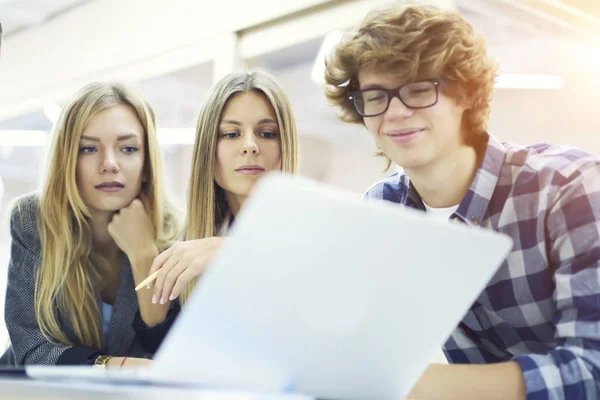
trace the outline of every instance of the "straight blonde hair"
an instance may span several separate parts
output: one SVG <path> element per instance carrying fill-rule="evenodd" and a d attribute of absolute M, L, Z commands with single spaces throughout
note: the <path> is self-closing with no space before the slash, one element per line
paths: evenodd
<path fill-rule="evenodd" d="M 281 137 L 281 171 L 288 173 L 296 173 L 298 161 L 298 137 L 294 115 L 287 96 L 281 86 L 272 75 L 263 71 L 250 71 L 228 74 L 211 88 L 199 113 L 192 159 L 187 205 L 187 214 L 184 241 L 217 236 L 229 214 L 224 191 L 216 184 L 216 148 L 220 122 L 223 111 L 229 99 L 236 94 L 246 92 L 255 92 L 264 96 L 269 102 L 275 113 Z M 195 279 L 184 290 L 180 298 L 181 306 L 185 303 L 196 283 Z"/>
<path fill-rule="evenodd" d="M 154 112 L 141 96 L 123 84 L 92 83 L 80 90 L 65 106 L 54 130 L 49 152 L 48 163 L 42 185 L 38 215 L 38 226 L 42 249 L 41 264 L 36 274 L 35 308 L 36 319 L 44 336 L 50 341 L 70 345 L 74 345 L 61 328 L 58 316 L 64 316 L 71 322 L 76 339 L 76 344 L 97 348 L 101 347 L 100 313 L 97 306 L 95 294 L 99 288 L 99 265 L 93 262 L 92 239 L 90 220 L 91 214 L 79 194 L 76 182 L 76 167 L 81 136 L 92 119 L 103 110 L 120 105 L 128 106 L 135 113 L 146 134 L 146 160 L 144 168 L 148 181 L 142 189 L 148 197 L 151 205 L 151 217 L 156 235 L 156 244 L 159 250 L 164 250 L 176 239 L 179 229 L 177 214 L 167 199 L 164 184 L 162 158 L 156 137 Z"/>

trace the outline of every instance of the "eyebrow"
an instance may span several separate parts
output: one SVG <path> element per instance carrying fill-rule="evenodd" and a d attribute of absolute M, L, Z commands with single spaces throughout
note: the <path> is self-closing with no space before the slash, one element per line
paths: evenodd
<path fill-rule="evenodd" d="M 117 141 L 123 141 L 132 138 L 139 138 L 138 135 L 132 134 L 126 134 L 128 135 L 124 135 L 118 136 Z M 91 141 L 99 142 L 101 141 L 100 138 L 96 137 L 88 136 L 84 135 L 80 137 L 83 139 Z"/>
<path fill-rule="evenodd" d="M 277 124 L 277 121 L 270 119 L 263 119 L 259 121 L 258 125 L 271 124 Z"/>
<path fill-rule="evenodd" d="M 273 124 L 277 124 L 278 123 L 274 120 L 267 118 L 259 121 L 257 125 Z M 243 125 L 239 122 L 234 120 L 224 120 L 220 123 L 223 124 L 231 124 L 239 126 Z"/>

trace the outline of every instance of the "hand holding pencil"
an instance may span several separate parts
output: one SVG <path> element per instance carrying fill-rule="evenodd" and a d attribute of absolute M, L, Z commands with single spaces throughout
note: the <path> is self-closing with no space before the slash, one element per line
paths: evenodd
<path fill-rule="evenodd" d="M 176 243 L 157 257 L 155 259 L 150 269 L 150 275 L 139 284 L 135 289 L 137 291 L 145 287 L 154 288 L 154 295 L 152 301 L 154 304 L 158 303 L 163 304 L 168 300 L 175 300 L 181 293 L 188 283 L 202 274 L 210 264 L 220 248 L 225 238 L 221 237 L 211 237 L 209 238 L 199 239 L 181 242 Z"/>
<path fill-rule="evenodd" d="M 138 291 L 144 287 L 144 286 L 148 286 L 148 288 L 151 288 L 151 284 L 157 277 L 160 271 L 160 269 L 150 275 L 142 281 L 139 285 L 135 287 L 135 291 Z"/>

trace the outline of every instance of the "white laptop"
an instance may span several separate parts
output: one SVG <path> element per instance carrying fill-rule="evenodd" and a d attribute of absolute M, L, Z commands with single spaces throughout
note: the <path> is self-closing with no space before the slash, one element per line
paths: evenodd
<path fill-rule="evenodd" d="M 192 295 L 158 352 L 150 369 L 132 374 L 82 368 L 28 368 L 28 374 L 39 378 L 69 374 L 73 377 L 93 376 L 113 380 L 124 380 L 272 393 L 279 392 L 306 394 L 313 397 L 340 400 L 377 399 L 396 400 L 404 397 L 425 369 L 432 354 L 439 349 L 506 257 L 512 246 L 512 239 L 489 230 L 429 219 L 424 213 L 386 202 L 361 199 L 359 195 L 344 192 L 303 178 L 272 174 L 260 181 L 237 218 L 227 241 L 212 265 L 199 281 Z"/>

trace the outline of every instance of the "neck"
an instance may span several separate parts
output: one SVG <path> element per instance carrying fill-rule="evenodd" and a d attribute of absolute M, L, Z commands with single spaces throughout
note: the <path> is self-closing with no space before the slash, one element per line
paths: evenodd
<path fill-rule="evenodd" d="M 101 252 L 110 258 L 117 256 L 120 250 L 108 232 L 108 226 L 114 214 L 113 212 L 96 212 L 92 212 L 91 224 L 93 241 L 95 250 Z"/>
<path fill-rule="evenodd" d="M 459 204 L 467 192 L 472 182 L 477 170 L 477 164 L 478 158 L 474 148 L 466 145 L 463 145 L 445 158 L 441 159 L 434 163 L 418 168 L 411 169 L 405 168 L 406 172 L 415 188 L 424 202 L 429 206 L 433 208 L 448 208 Z"/>
<path fill-rule="evenodd" d="M 248 196 L 242 196 L 233 194 L 229 192 L 225 192 L 225 196 L 228 206 L 229 210 L 233 217 L 236 217 L 243 204 L 247 197 Z"/>

